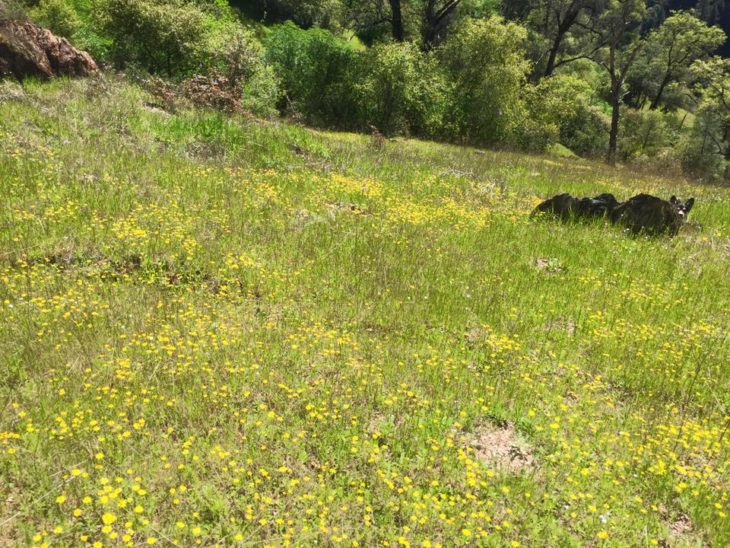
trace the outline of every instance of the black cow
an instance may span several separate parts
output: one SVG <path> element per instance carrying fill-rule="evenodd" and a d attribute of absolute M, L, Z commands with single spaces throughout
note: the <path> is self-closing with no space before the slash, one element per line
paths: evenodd
<path fill-rule="evenodd" d="M 670 236 L 676 235 L 694 204 L 694 197 L 683 203 L 674 196 L 668 201 L 646 194 L 640 194 L 614 208 L 610 215 L 611 222 L 626 227 L 632 234 L 640 234 L 655 235 L 666 234 Z"/>
<path fill-rule="evenodd" d="M 613 195 L 608 193 L 601 194 L 593 198 L 586 197 L 581 199 L 572 197 L 570 194 L 564 193 L 553 197 L 543 202 L 536 207 L 531 214 L 531 217 L 541 214 L 549 215 L 564 221 L 601 218 L 611 214 L 614 209 L 620 204 Z"/>

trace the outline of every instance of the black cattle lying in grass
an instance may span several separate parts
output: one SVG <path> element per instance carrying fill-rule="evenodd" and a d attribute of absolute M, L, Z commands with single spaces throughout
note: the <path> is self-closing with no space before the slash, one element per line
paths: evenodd
<path fill-rule="evenodd" d="M 569 194 L 565 193 L 553 197 L 539 204 L 532 213 L 530 217 L 540 214 L 544 214 L 555 217 L 564 221 L 584 219 L 602 218 L 611 213 L 619 204 L 619 203 L 613 195 L 608 193 L 601 194 L 593 198 L 586 197 L 581 199 L 575 198 Z"/>
<path fill-rule="evenodd" d="M 694 203 L 694 197 L 683 203 L 674 196 L 668 201 L 646 194 L 640 194 L 614 208 L 610 216 L 611 223 L 622 225 L 634 234 L 644 233 L 650 235 L 666 234 L 675 237 L 686 218 Z"/>
<path fill-rule="evenodd" d="M 595 197 L 578 199 L 565 192 L 544 201 L 533 210 L 531 217 L 542 213 L 564 221 L 594 219 L 607 217 L 611 222 L 625 227 L 634 234 L 644 233 L 650 235 L 667 234 L 674 237 L 685 220 L 694 203 L 694 198 L 690 198 L 687 202 L 683 203 L 674 196 L 668 201 L 646 194 L 640 194 L 620 204 L 612 194 L 602 194 Z"/>

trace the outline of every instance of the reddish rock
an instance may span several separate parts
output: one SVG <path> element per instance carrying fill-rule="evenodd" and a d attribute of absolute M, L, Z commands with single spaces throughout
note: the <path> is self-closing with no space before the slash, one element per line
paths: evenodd
<path fill-rule="evenodd" d="M 19 80 L 29 77 L 47 79 L 57 76 L 69 76 L 76 77 L 92 75 L 98 71 L 97 65 L 88 53 L 75 48 L 64 38 L 56 36 L 48 30 L 26 21 L 0 20 L 0 77 L 10 75 Z"/>

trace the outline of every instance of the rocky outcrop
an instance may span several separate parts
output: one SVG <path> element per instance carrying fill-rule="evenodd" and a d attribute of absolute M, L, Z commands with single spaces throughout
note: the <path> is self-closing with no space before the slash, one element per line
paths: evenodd
<path fill-rule="evenodd" d="M 12 76 L 19 80 L 31 77 L 49 79 L 55 76 L 64 76 L 79 77 L 92 75 L 98 71 L 97 65 L 89 54 L 75 48 L 64 38 L 56 36 L 48 30 L 26 21 L 8 20 L 0 21 L 0 76 Z"/>

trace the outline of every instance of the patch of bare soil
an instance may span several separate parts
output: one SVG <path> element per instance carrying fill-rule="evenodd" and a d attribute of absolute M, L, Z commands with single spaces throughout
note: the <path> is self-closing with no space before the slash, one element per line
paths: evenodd
<path fill-rule="evenodd" d="M 680 514 L 676 519 L 668 524 L 669 534 L 667 545 L 672 547 L 679 546 L 708 547 L 711 546 L 703 541 L 701 535 L 695 530 L 689 517 L 684 514 Z"/>
<path fill-rule="evenodd" d="M 668 532 L 667 538 L 661 541 L 660 545 L 667 547 L 707 547 L 710 545 L 702 540 L 701 532 L 696 531 L 691 520 L 686 514 L 680 513 L 670 517 L 668 510 L 660 503 L 659 508 L 660 513 L 664 519 Z"/>
<path fill-rule="evenodd" d="M 555 331 L 559 331 L 564 332 L 571 336 L 575 334 L 577 326 L 574 320 L 567 318 L 555 318 L 545 324 L 544 329 L 548 332 Z"/>
<path fill-rule="evenodd" d="M 547 274 L 557 274 L 565 272 L 566 268 L 560 262 L 557 258 L 536 258 L 534 262 L 534 267 L 540 272 Z"/>
<path fill-rule="evenodd" d="M 488 337 L 489 333 L 485 328 L 477 326 L 470 329 L 466 332 L 464 336 L 466 341 L 470 344 L 474 344 L 482 342 Z"/>
<path fill-rule="evenodd" d="M 682 514 L 677 517 L 675 521 L 671 522 L 668 527 L 671 537 L 680 537 L 689 533 L 693 530 L 692 524 L 689 518 L 684 514 Z"/>
<path fill-rule="evenodd" d="M 534 470 L 536 466 L 533 449 L 529 444 L 514 427 L 511 423 L 505 422 L 499 425 L 491 423 L 486 423 L 477 427 L 472 436 L 471 445 L 475 452 L 475 457 L 488 465 L 493 466 L 505 472 L 514 474 Z"/>

